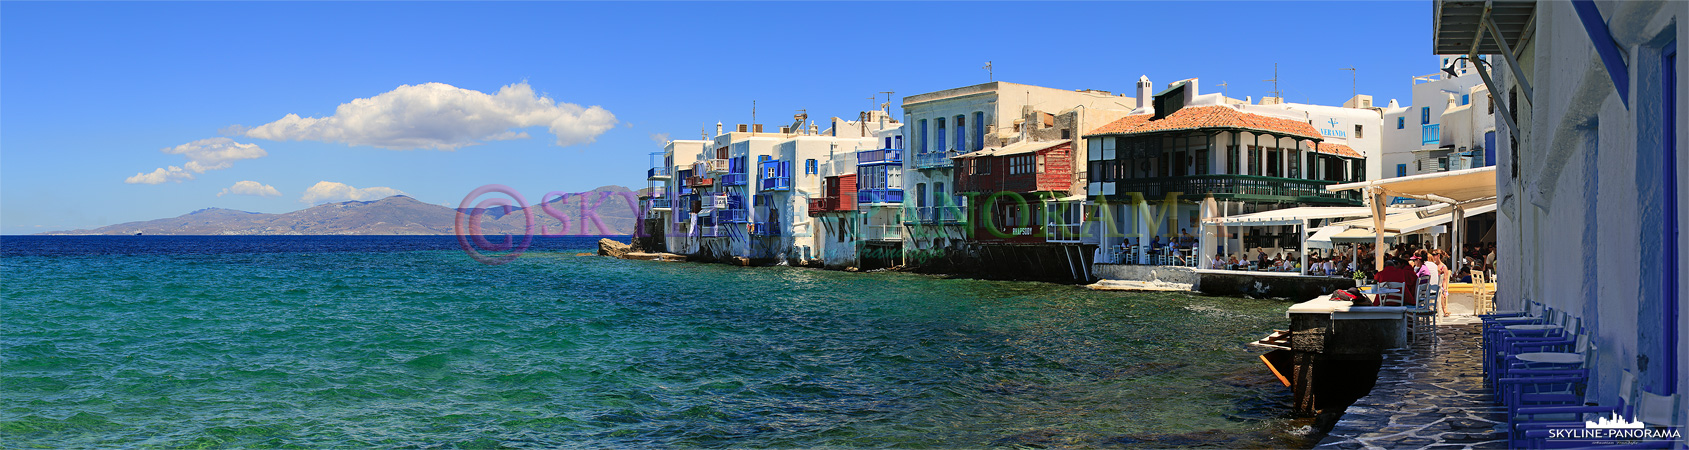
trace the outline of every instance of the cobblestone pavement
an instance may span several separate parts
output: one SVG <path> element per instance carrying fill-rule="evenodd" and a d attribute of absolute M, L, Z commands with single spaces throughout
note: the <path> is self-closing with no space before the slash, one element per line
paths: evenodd
<path fill-rule="evenodd" d="M 1505 408 L 1494 405 L 1491 391 L 1485 386 L 1482 371 L 1479 326 L 1468 321 L 1445 321 L 1441 323 L 1434 339 L 1422 340 L 1408 349 L 1390 351 L 1385 354 L 1377 383 L 1369 395 L 1358 400 L 1349 408 L 1327 436 L 1315 447 L 1319 449 L 1399 449 L 1403 448 L 1458 449 L 1507 448 Z"/>

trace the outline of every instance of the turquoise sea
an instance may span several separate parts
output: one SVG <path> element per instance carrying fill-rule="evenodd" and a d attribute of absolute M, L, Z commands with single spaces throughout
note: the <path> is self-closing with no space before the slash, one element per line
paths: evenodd
<path fill-rule="evenodd" d="M 1289 393 L 1242 344 L 1283 326 L 1289 302 L 1180 294 L 1097 292 L 1067 285 L 958 279 L 903 273 L 849 273 L 799 268 L 629 261 L 590 256 L 597 238 L 543 238 L 510 265 L 486 266 L 466 257 L 453 237 L 0 237 L 0 446 L 11 448 L 224 448 L 881 447 L 970 448 L 1000 446 L 1295 447 L 1306 445 L 1291 432 L 1308 423 L 1289 418 Z"/>

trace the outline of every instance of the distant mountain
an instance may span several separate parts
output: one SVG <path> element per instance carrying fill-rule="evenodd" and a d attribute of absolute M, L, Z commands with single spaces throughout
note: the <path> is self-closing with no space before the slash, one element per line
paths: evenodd
<path fill-rule="evenodd" d="M 249 235 L 452 235 L 458 211 L 453 208 L 424 203 L 407 196 L 399 195 L 373 201 L 352 201 L 323 204 L 283 214 L 266 214 L 219 208 L 206 208 L 176 217 L 119 224 L 92 229 L 48 232 L 43 235 Z M 633 195 L 629 189 L 619 186 L 604 186 L 582 195 L 571 195 L 567 201 L 553 199 L 547 206 L 571 221 L 566 234 L 627 235 L 635 231 L 636 213 L 624 197 Z M 483 212 L 481 230 L 483 234 L 520 234 L 524 225 L 523 210 L 517 209 L 493 208 Z M 550 216 L 537 204 L 530 207 L 535 219 L 535 235 L 541 234 L 541 224 L 552 234 L 563 232 L 559 220 Z M 582 197 L 593 203 L 603 199 L 594 212 L 606 229 L 601 231 L 595 225 L 588 229 L 582 226 Z M 503 197 L 497 194 L 489 194 L 480 198 Z"/>

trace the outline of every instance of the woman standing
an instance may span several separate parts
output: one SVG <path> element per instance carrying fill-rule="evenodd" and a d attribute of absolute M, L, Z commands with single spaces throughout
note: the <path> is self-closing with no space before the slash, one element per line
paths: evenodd
<path fill-rule="evenodd" d="M 1449 256 L 1443 249 L 1438 249 L 1433 252 L 1432 260 L 1436 265 L 1440 276 L 1440 280 L 1438 294 L 1438 301 L 1444 317 L 1449 317 L 1447 301 L 1448 297 L 1447 286 L 1450 284 L 1453 273 L 1448 264 Z"/>

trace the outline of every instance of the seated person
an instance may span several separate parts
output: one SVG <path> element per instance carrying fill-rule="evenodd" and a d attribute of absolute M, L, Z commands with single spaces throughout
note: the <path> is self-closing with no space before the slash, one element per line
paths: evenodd
<path fill-rule="evenodd" d="M 1376 274 L 1374 278 L 1378 283 L 1394 282 L 1403 283 L 1403 291 L 1399 295 L 1402 300 L 1402 304 L 1382 304 L 1385 294 L 1375 295 L 1374 306 L 1411 306 L 1415 305 L 1418 276 L 1411 269 L 1407 268 L 1407 264 L 1398 259 L 1391 259 L 1386 261 L 1385 269 Z"/>
<path fill-rule="evenodd" d="M 1213 259 L 1210 264 L 1210 268 L 1215 269 L 1224 269 L 1227 263 L 1222 254 L 1217 253 Z"/>

